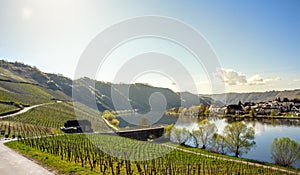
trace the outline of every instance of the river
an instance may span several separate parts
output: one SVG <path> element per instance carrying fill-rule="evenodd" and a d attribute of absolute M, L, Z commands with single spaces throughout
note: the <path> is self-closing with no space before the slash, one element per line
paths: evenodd
<path fill-rule="evenodd" d="M 253 127 L 255 130 L 255 140 L 256 144 L 248 153 L 241 156 L 241 157 L 251 159 L 258 160 L 263 162 L 267 162 L 274 163 L 271 157 L 270 150 L 270 146 L 275 138 L 288 137 L 300 143 L 300 120 L 276 119 L 277 120 L 263 119 L 261 120 L 249 120 L 243 121 L 249 126 Z M 188 120 L 178 120 L 175 126 L 181 128 L 186 128 L 190 130 L 196 129 L 198 126 L 197 120 Z M 223 129 L 227 124 L 233 122 L 227 119 L 213 118 L 208 119 L 218 127 L 218 133 L 222 133 Z M 192 142 L 191 140 L 187 143 L 191 146 L 194 146 L 193 140 Z M 300 169 L 300 161 L 294 166 Z"/>
<path fill-rule="evenodd" d="M 300 120 L 294 119 L 257 119 L 249 118 L 243 120 L 247 125 L 253 127 L 255 130 L 255 139 L 256 145 L 246 154 L 240 156 L 243 158 L 253 159 L 258 161 L 274 163 L 271 157 L 270 151 L 270 147 L 274 139 L 275 138 L 288 137 L 300 143 Z M 189 118 L 185 118 L 179 119 L 175 117 L 167 116 L 163 115 L 156 123 L 150 123 L 153 125 L 163 125 L 175 123 L 175 127 L 186 128 L 191 131 L 198 127 L 198 119 L 187 117 Z M 228 123 L 235 122 L 230 118 L 227 119 L 214 117 L 208 117 L 209 121 L 213 122 L 217 126 L 219 134 L 222 134 L 223 130 Z M 120 122 L 119 127 L 123 128 L 128 127 L 136 127 L 136 126 L 127 121 L 135 120 L 139 122 L 139 118 L 135 115 L 127 115 L 129 116 L 117 117 Z M 194 142 L 192 138 L 186 143 L 191 146 L 194 146 Z M 300 162 L 295 165 L 295 167 L 300 169 Z"/>

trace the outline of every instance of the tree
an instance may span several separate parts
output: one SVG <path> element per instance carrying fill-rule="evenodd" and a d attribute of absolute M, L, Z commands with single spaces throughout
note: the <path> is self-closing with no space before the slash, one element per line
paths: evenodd
<path fill-rule="evenodd" d="M 250 116 L 255 117 L 256 115 L 255 109 L 251 109 L 250 112 Z"/>
<path fill-rule="evenodd" d="M 181 145 L 185 145 L 186 141 L 190 138 L 191 134 L 186 128 L 182 128 L 182 129 L 174 127 L 171 132 L 171 139 L 175 141 L 173 142 L 179 143 Z"/>
<path fill-rule="evenodd" d="M 139 128 L 143 128 L 148 127 L 150 126 L 149 119 L 145 116 L 141 116 L 140 120 L 139 121 Z"/>
<path fill-rule="evenodd" d="M 274 109 L 273 108 L 270 112 L 270 116 L 276 116 L 277 114 L 276 110 Z"/>
<path fill-rule="evenodd" d="M 171 124 L 167 126 L 164 128 L 164 135 L 166 138 L 170 138 L 170 135 L 172 130 L 174 126 L 174 124 Z"/>
<path fill-rule="evenodd" d="M 300 145 L 295 141 L 287 137 L 285 137 L 278 139 L 276 137 L 271 145 L 271 150 L 270 148 L 272 158 L 275 162 L 276 164 L 284 166 L 292 166 L 296 161 L 300 159 Z"/>
<path fill-rule="evenodd" d="M 199 114 L 197 115 L 202 116 L 203 116 L 205 111 L 205 105 L 201 103 L 199 106 Z"/>
<path fill-rule="evenodd" d="M 111 111 L 106 110 L 102 113 L 102 117 L 110 122 L 111 121 L 114 119 L 115 119 L 115 115 L 110 112 Z"/>
<path fill-rule="evenodd" d="M 253 146 L 256 144 L 254 140 L 255 131 L 254 130 L 252 127 L 248 127 L 242 122 L 236 122 L 231 125 L 228 124 L 225 128 L 224 131 L 224 138 L 227 146 L 230 152 L 233 152 L 235 155 L 237 157 L 242 154 L 247 153 L 251 148 Z"/>
<path fill-rule="evenodd" d="M 199 111 L 199 107 L 197 106 L 193 106 L 195 105 L 192 106 L 188 109 L 191 114 L 191 115 L 196 116 L 198 116 Z"/>
<path fill-rule="evenodd" d="M 210 123 L 208 120 L 204 120 L 199 123 L 199 128 L 197 130 L 193 130 L 192 132 L 192 136 L 194 139 L 197 147 L 199 147 L 200 144 L 202 144 L 202 149 L 206 149 L 206 146 L 208 142 L 211 138 L 213 134 L 217 131 L 216 125 L 214 123 Z"/>
<path fill-rule="evenodd" d="M 119 122 L 116 118 L 114 114 L 107 110 L 106 110 L 102 113 L 102 117 L 107 120 L 110 124 L 117 126 L 119 125 Z"/>
<path fill-rule="evenodd" d="M 210 113 L 209 106 L 207 106 L 204 112 L 204 115 L 207 117 L 209 117 Z"/>
<path fill-rule="evenodd" d="M 225 139 L 221 134 L 215 133 L 212 137 L 212 150 L 218 153 L 222 154 L 226 154 L 226 144 Z"/>
<path fill-rule="evenodd" d="M 110 122 L 112 125 L 118 126 L 119 124 L 119 120 L 115 119 L 111 119 L 113 120 Z"/>

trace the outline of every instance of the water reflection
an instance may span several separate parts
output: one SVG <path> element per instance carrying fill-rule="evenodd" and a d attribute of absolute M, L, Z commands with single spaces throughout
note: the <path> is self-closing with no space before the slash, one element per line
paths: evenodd
<path fill-rule="evenodd" d="M 261 161 L 273 163 L 270 152 L 270 146 L 275 138 L 288 137 L 300 143 L 300 120 L 290 119 L 254 119 L 248 118 L 243 120 L 247 125 L 253 127 L 255 130 L 255 138 L 256 146 L 249 151 L 248 154 L 243 155 L 240 157 L 246 158 L 253 159 Z M 175 126 L 181 128 L 186 128 L 190 131 L 197 128 L 199 120 L 193 119 L 180 118 L 177 122 Z M 215 123 L 218 129 L 218 133 L 222 134 L 224 127 L 229 123 L 237 121 L 241 121 L 241 119 L 223 118 L 219 118 L 213 117 L 215 118 L 208 118 L 209 121 Z M 191 137 L 187 142 L 190 146 L 194 146 L 194 142 Z M 300 162 L 294 167 L 300 168 Z"/>

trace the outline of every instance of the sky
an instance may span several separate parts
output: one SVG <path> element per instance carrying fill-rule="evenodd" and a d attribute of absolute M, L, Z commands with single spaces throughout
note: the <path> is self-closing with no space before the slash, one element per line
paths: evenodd
<path fill-rule="evenodd" d="M 300 85 L 300 0 L 249 0 L 245 1 L 231 0 L 222 1 L 218 0 L 205 1 L 197 0 L 182 1 L 178 0 L 79 0 L 12 0 L 8 1 L 0 0 L 0 59 L 22 62 L 26 64 L 38 67 L 42 71 L 50 73 L 59 73 L 73 79 L 77 70 L 79 61 L 83 53 L 96 36 L 112 26 L 128 19 L 145 16 L 161 16 L 179 21 L 194 29 L 203 37 L 214 52 L 218 61 L 215 72 L 207 72 L 205 65 L 198 62 L 194 55 L 179 44 L 162 38 L 150 37 L 139 38 L 128 41 L 114 47 L 99 67 L 94 78 L 100 81 L 115 82 L 117 73 L 135 57 L 150 52 L 154 52 L 170 56 L 188 71 L 184 74 L 174 69 L 172 74 L 168 74 L 162 71 L 151 71 L 147 70 L 136 75 L 128 82 L 117 79 L 121 83 L 133 83 L 140 82 L 172 89 L 176 91 L 189 91 L 200 94 L 223 92 L 213 88 L 212 78 L 208 74 L 213 73 L 215 79 L 224 85 L 224 92 L 244 92 L 299 89 Z M 192 77 L 191 86 L 197 87 L 181 86 L 186 75 Z M 161 67 L 172 67 L 161 60 Z M 200 59 L 205 62 L 208 58 L 204 57 Z M 182 77 L 178 83 L 178 77 Z"/>

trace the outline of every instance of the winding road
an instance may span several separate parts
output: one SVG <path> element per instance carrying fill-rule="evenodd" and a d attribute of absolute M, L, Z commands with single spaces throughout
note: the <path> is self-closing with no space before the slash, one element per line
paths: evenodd
<path fill-rule="evenodd" d="M 1 116 L 0 115 L 0 119 L 10 117 L 16 116 L 24 113 L 34 108 L 45 105 L 50 104 L 54 104 L 52 103 L 42 103 L 44 104 L 32 105 L 34 106 L 25 107 L 21 110 L 15 113 L 7 115 Z"/>
<path fill-rule="evenodd" d="M 51 172 L 34 162 L 21 155 L 9 148 L 4 145 L 5 142 L 12 141 L 10 140 L 0 139 L 0 175 L 53 175 L 55 174 Z M 2 116 L 0 118 L 3 118 L 16 116 L 24 113 L 34 108 L 53 103 L 43 103 L 45 104 L 40 104 L 28 107 L 26 107 L 18 112 L 17 112 L 13 114 Z"/>

